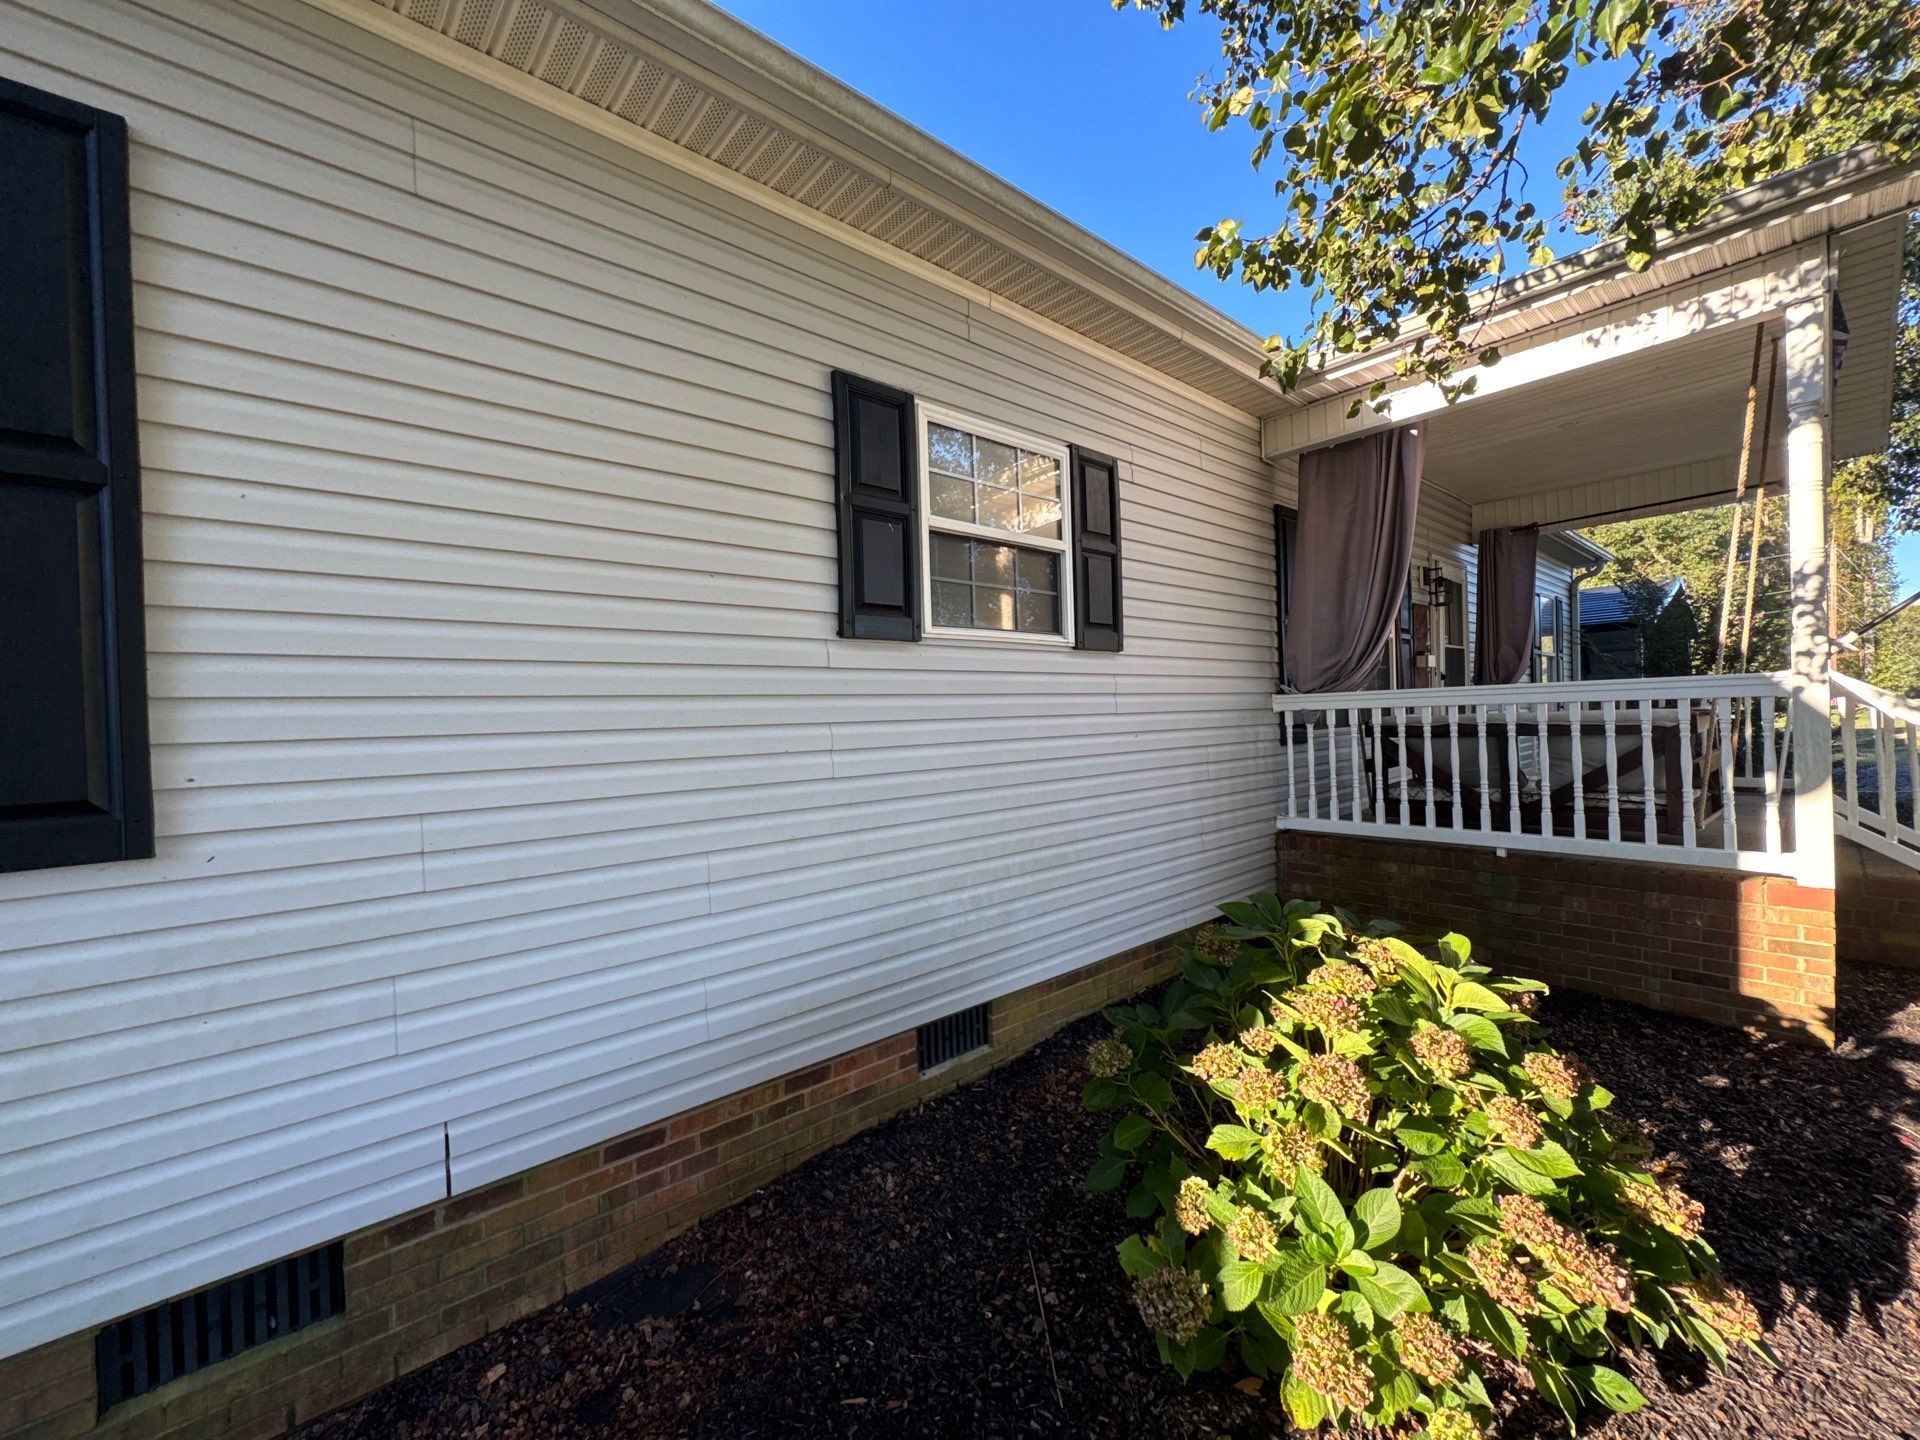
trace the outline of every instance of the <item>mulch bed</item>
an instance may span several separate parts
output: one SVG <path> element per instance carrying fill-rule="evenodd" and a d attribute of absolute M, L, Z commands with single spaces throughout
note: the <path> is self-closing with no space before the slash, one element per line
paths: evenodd
<path fill-rule="evenodd" d="M 305 1428 L 299 1440 L 564 1440 L 568 1437 L 955 1437 L 1123 1437 L 1208 1440 L 1278 1434 L 1265 1402 L 1215 1374 L 1184 1384 L 1154 1357 L 1112 1253 L 1130 1227 L 1115 1195 L 1089 1195 L 1080 1184 L 1105 1122 L 1080 1110 L 1081 1051 L 1104 1030 L 1098 1018 L 1080 1023 L 966 1090 L 937 1100 L 828 1152 L 617 1275 Z M 1920 972 L 1856 967 L 1843 976 L 1842 1044 L 1832 1054 L 1571 993 L 1554 996 L 1545 1014 L 1556 1043 L 1583 1056 L 1663 1146 L 1683 1155 L 1729 1276 L 1754 1296 L 1786 1368 L 1777 1374 L 1752 1359 L 1724 1377 L 1669 1357 L 1629 1356 L 1625 1366 L 1654 1403 L 1633 1417 L 1593 1416 L 1582 1433 L 1617 1440 L 1816 1436 L 1863 1440 L 1920 1434 Z M 1500 1440 L 1566 1432 L 1530 1395 L 1511 1388 Z"/>

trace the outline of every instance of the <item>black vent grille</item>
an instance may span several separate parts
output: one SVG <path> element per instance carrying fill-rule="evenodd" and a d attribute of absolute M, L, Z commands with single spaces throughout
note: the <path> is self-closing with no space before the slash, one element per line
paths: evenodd
<path fill-rule="evenodd" d="M 917 1031 L 919 1069 L 923 1072 L 990 1045 L 989 1005 L 981 1004 L 920 1026 Z"/>
<path fill-rule="evenodd" d="M 101 1330 L 96 1339 L 97 1400 L 101 1411 L 274 1339 L 341 1313 L 344 1307 L 343 1244 L 336 1242 L 117 1321 Z"/>

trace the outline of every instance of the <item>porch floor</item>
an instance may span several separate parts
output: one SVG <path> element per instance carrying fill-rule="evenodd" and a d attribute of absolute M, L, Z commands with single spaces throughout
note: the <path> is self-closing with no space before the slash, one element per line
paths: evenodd
<path fill-rule="evenodd" d="M 1220 1372 L 1183 1384 L 1154 1356 L 1112 1252 L 1131 1228 L 1118 1192 L 1090 1196 L 1081 1184 L 1108 1118 L 1080 1110 L 1083 1047 L 1106 1027 L 1090 1018 L 969 1088 L 927 1104 L 823 1155 L 605 1283 L 494 1335 L 302 1431 L 300 1440 L 603 1437 L 1143 1437 L 1265 1437 L 1286 1430 Z M 1920 1418 L 1920 972 L 1858 967 L 1841 976 L 1841 1047 L 1827 1052 L 1568 992 L 1554 995 L 1544 1015 L 1555 1041 L 1584 1056 L 1661 1147 L 1683 1155 L 1729 1277 L 1755 1297 L 1786 1370 L 1777 1374 L 1750 1360 L 1723 1378 L 1642 1356 L 1625 1363 L 1653 1404 L 1631 1417 L 1593 1417 L 1581 1433 L 1613 1440 L 1914 1434 Z M 1565 1432 L 1520 1385 L 1501 1386 L 1501 1440 Z"/>

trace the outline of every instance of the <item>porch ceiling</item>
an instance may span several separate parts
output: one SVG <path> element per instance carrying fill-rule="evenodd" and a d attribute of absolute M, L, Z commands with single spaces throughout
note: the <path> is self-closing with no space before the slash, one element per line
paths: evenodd
<path fill-rule="evenodd" d="M 1428 442 L 1425 472 L 1427 479 L 1474 505 L 1665 470 L 1738 461 L 1753 350 L 1754 326 L 1719 330 L 1613 360 L 1425 417 Z M 1770 476 L 1784 463 L 1785 385 L 1777 382 Z M 1767 375 L 1767 356 L 1762 352 L 1762 381 Z"/>

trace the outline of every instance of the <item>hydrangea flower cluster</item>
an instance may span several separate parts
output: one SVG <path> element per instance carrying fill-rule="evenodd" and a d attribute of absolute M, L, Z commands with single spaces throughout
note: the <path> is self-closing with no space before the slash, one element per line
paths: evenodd
<path fill-rule="evenodd" d="M 1176 1196 L 1174 1211 L 1176 1221 L 1185 1232 L 1194 1236 L 1205 1234 L 1212 1224 L 1208 1206 L 1213 1194 L 1213 1188 L 1202 1176 L 1188 1176 L 1181 1184 Z"/>
<path fill-rule="evenodd" d="M 1491 1299 L 1518 1315 L 1525 1316 L 1540 1313 L 1540 1305 L 1532 1281 L 1513 1259 L 1507 1247 L 1495 1239 L 1483 1238 L 1470 1243 L 1466 1252 L 1466 1260 L 1479 1284 Z"/>
<path fill-rule="evenodd" d="M 1460 1349 L 1451 1332 L 1429 1315 L 1409 1312 L 1398 1317 L 1393 1324 L 1394 1343 L 1402 1363 L 1417 1376 L 1435 1386 L 1448 1385 L 1459 1375 L 1463 1363 Z"/>
<path fill-rule="evenodd" d="M 1307 1098 L 1337 1111 L 1349 1121 L 1363 1121 L 1371 1109 L 1371 1097 L 1364 1074 L 1355 1062 L 1343 1056 L 1320 1054 L 1311 1057 L 1300 1065 L 1296 1080 L 1297 1089 Z"/>
<path fill-rule="evenodd" d="M 1170 1266 L 1136 1279 L 1134 1286 L 1134 1302 L 1148 1328 L 1177 1345 L 1188 1344 L 1206 1323 L 1210 1308 L 1210 1288 L 1199 1274 L 1180 1266 Z"/>
<path fill-rule="evenodd" d="M 1358 997 L 1375 993 L 1378 987 L 1374 978 L 1365 970 L 1350 962 L 1336 960 L 1324 964 L 1310 974 L 1307 983 L 1311 986 L 1328 989 L 1347 996 Z"/>
<path fill-rule="evenodd" d="M 1601 1306 L 1619 1314 L 1632 1309 L 1633 1281 L 1608 1248 L 1590 1242 L 1552 1217 L 1544 1205 L 1533 1196 L 1501 1195 L 1498 1201 L 1503 1231 L 1550 1271 L 1555 1285 L 1578 1304 Z"/>
<path fill-rule="evenodd" d="M 1431 1026 L 1415 1032 L 1409 1041 L 1409 1048 L 1425 1067 L 1443 1082 L 1463 1078 L 1472 1068 L 1471 1051 L 1464 1037 L 1454 1030 Z"/>
<path fill-rule="evenodd" d="M 1483 1431 L 1471 1415 L 1464 1411 L 1453 1408 L 1443 1408 L 1430 1417 L 1427 1427 L 1428 1440 L 1482 1440 Z"/>
<path fill-rule="evenodd" d="M 1115 1036 L 1094 1041 L 1088 1048 L 1085 1059 L 1088 1070 L 1097 1078 L 1112 1078 L 1125 1074 L 1134 1062 L 1133 1051 L 1123 1040 Z"/>
<path fill-rule="evenodd" d="M 1236 1102 L 1243 1109 L 1252 1110 L 1269 1108 L 1279 1100 L 1285 1091 L 1284 1077 L 1261 1066 L 1246 1066 L 1241 1069 L 1236 1078 Z"/>
<path fill-rule="evenodd" d="M 1358 1029 L 1364 1018 L 1360 1006 L 1349 995 L 1327 991 L 1306 991 L 1296 990 L 1286 995 L 1286 1003 L 1306 1020 L 1329 1035 L 1336 1035 Z"/>
<path fill-rule="evenodd" d="M 1302 1166 L 1317 1174 L 1324 1170 L 1325 1158 L 1318 1137 L 1301 1125 L 1290 1123 L 1264 1134 L 1261 1140 L 1262 1154 L 1269 1171 L 1274 1177 L 1290 1183 L 1297 1169 Z"/>
<path fill-rule="evenodd" d="M 1243 1058 L 1232 1046 L 1216 1043 L 1207 1045 L 1194 1056 L 1189 1067 L 1194 1075 L 1205 1081 L 1222 1080 L 1237 1075 L 1244 1063 Z"/>
<path fill-rule="evenodd" d="M 1485 1105 L 1485 1113 L 1494 1131 L 1511 1144 L 1521 1149 L 1533 1149 L 1545 1138 L 1544 1128 L 1539 1118 L 1524 1101 L 1510 1096 L 1501 1095 L 1489 1099 Z"/>
<path fill-rule="evenodd" d="M 1355 948 L 1355 953 L 1380 984 L 1391 984 L 1397 977 L 1400 966 L 1399 959 L 1391 947 L 1383 941 L 1376 939 L 1362 939 Z"/>
<path fill-rule="evenodd" d="M 1521 1061 L 1521 1069 L 1531 1083 L 1546 1096 L 1561 1101 L 1572 1101 L 1586 1085 L 1585 1069 L 1572 1057 L 1537 1049 L 1527 1054 Z"/>
<path fill-rule="evenodd" d="M 1279 1046 L 1282 1037 L 1280 1031 L 1266 1024 L 1258 1024 L 1242 1031 L 1237 1038 L 1239 1046 L 1255 1055 L 1264 1058 Z"/>
<path fill-rule="evenodd" d="M 1746 1295 L 1717 1276 L 1707 1275 L 1677 1289 L 1680 1296 L 1730 1342 L 1759 1343 L 1763 1328 L 1758 1312 Z"/>
<path fill-rule="evenodd" d="M 1698 1239 L 1704 1228 L 1704 1207 L 1675 1184 L 1664 1180 L 1651 1184 L 1629 1178 L 1622 1187 L 1622 1200 L 1627 1207 L 1642 1218 L 1688 1239 Z"/>
<path fill-rule="evenodd" d="M 1277 1249 L 1278 1235 L 1272 1222 L 1264 1213 L 1250 1206 L 1242 1206 L 1224 1231 L 1228 1240 L 1240 1258 L 1257 1263 L 1263 1262 L 1272 1256 Z"/>
<path fill-rule="evenodd" d="M 1355 1351 L 1346 1325 L 1334 1315 L 1314 1313 L 1298 1317 L 1294 1322 L 1293 1365 L 1296 1373 L 1311 1389 L 1351 1411 L 1363 1412 L 1372 1399 L 1372 1385 L 1368 1368 Z"/>

